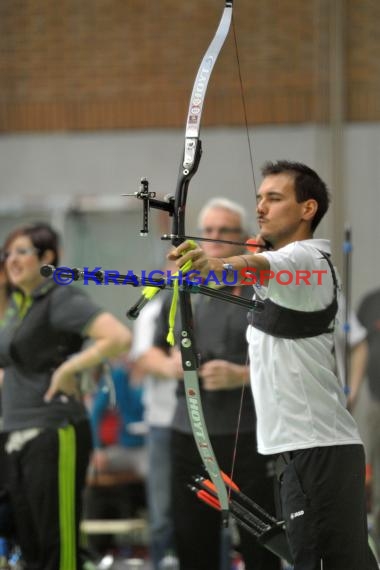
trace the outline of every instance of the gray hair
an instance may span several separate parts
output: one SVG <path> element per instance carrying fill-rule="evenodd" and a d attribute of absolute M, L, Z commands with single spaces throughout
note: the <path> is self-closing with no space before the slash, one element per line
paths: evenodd
<path fill-rule="evenodd" d="M 240 223 L 243 235 L 249 236 L 251 232 L 247 217 L 246 210 L 239 204 L 227 198 L 221 197 L 216 197 L 209 200 L 202 208 L 199 213 L 198 218 L 198 227 L 201 228 L 202 226 L 203 220 L 207 212 L 212 209 L 223 209 L 234 213 L 238 215 L 240 219 Z"/>

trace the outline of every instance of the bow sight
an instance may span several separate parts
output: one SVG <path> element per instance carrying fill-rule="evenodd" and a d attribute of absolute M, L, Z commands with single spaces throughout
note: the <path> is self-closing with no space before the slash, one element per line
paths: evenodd
<path fill-rule="evenodd" d="M 149 232 L 149 211 L 151 207 L 168 212 L 169 216 L 174 216 L 174 196 L 169 196 L 164 200 L 156 199 L 156 193 L 149 191 L 149 183 L 146 178 L 142 178 L 140 182 L 140 190 L 132 194 L 122 194 L 122 196 L 135 197 L 143 201 L 143 223 L 142 228 L 140 231 L 140 236 L 146 237 Z"/>

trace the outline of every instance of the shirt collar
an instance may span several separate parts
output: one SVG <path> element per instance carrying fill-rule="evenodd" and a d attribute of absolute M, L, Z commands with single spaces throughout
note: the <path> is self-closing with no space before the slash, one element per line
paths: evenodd
<path fill-rule="evenodd" d="M 298 244 L 312 247 L 321 251 L 325 253 L 331 257 L 331 249 L 330 240 L 324 239 L 317 239 L 311 238 L 313 239 L 308 239 L 295 241 L 290 243 L 275 251 L 280 251 L 290 247 L 291 248 L 296 244 Z M 270 250 L 267 252 L 270 253 Z"/>
<path fill-rule="evenodd" d="M 301 244 L 309 245 L 319 250 L 320 250 L 329 255 L 331 255 L 331 247 L 330 240 L 326 239 L 316 239 L 312 239 L 302 240 Z"/>

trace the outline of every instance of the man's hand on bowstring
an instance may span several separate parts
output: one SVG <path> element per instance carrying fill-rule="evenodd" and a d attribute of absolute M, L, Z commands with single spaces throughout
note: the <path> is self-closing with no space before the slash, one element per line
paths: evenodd
<path fill-rule="evenodd" d="M 256 254 L 261 253 L 264 251 L 268 250 L 268 242 L 263 239 L 259 233 L 257 236 L 248 239 L 246 243 L 247 247 L 247 250 L 252 254 Z M 256 244 L 251 246 L 250 246 L 250 242 Z M 259 247 L 259 245 L 262 245 L 262 247 Z"/>

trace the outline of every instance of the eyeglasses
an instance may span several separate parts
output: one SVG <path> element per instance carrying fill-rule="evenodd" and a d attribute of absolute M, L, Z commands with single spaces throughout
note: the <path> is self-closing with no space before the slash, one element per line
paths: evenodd
<path fill-rule="evenodd" d="M 22 248 L 21 247 L 13 250 L 5 251 L 2 254 L 2 260 L 5 260 L 12 256 L 18 256 L 23 257 L 29 255 L 37 254 L 39 250 L 38 249 L 34 247 L 30 247 Z"/>
<path fill-rule="evenodd" d="M 228 235 L 231 234 L 235 234 L 242 233 L 242 229 L 238 227 L 227 227 L 221 226 L 223 227 L 205 227 L 200 230 L 203 235 L 210 235 L 214 233 L 216 233 L 222 236 Z"/>

